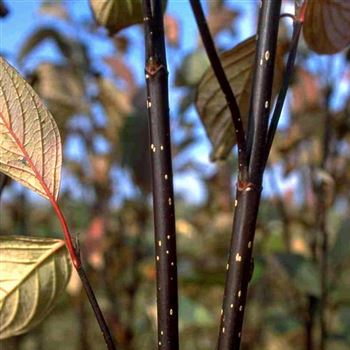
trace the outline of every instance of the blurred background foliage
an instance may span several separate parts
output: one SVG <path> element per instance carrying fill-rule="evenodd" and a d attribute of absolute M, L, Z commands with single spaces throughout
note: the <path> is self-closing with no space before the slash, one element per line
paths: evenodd
<path fill-rule="evenodd" d="M 143 35 L 141 25 L 125 30 L 112 37 L 104 30 L 96 26 L 92 16 L 72 16 L 72 1 L 40 1 L 32 18 L 37 24 L 14 53 L 1 44 L 1 53 L 21 71 L 44 100 L 57 121 L 65 148 L 63 185 L 59 201 L 80 241 L 88 271 L 120 349 L 150 349 L 155 347 L 155 280 L 148 133 L 143 76 Z M 250 287 L 242 349 L 295 349 L 318 350 L 322 322 L 327 328 L 327 349 L 340 350 L 350 349 L 350 211 L 349 200 L 350 166 L 350 140 L 349 51 L 333 56 L 318 56 L 310 52 L 302 39 L 293 81 L 284 110 L 283 119 L 274 143 L 266 175 L 254 250 L 255 266 Z M 175 1 L 165 13 L 165 20 L 171 90 L 171 121 L 174 163 L 179 264 L 181 350 L 214 349 L 217 334 L 234 205 L 236 159 L 231 151 L 227 159 L 213 164 L 209 162 L 210 147 L 194 107 L 198 85 L 209 64 L 198 36 L 190 51 L 186 42 L 185 22 L 194 20 L 171 10 L 186 4 Z M 47 319 L 31 333 L 0 343 L 1 348 L 18 350 L 43 349 L 90 350 L 103 348 L 102 340 L 77 277 L 74 273 L 67 292 Z M 59 225 L 49 205 L 2 176 L 0 184 L 2 192 L 0 233 L 61 237 Z M 258 2 L 248 1 L 237 6 L 234 1 L 207 0 L 208 23 L 220 49 L 226 51 L 255 31 L 256 22 L 250 21 L 250 28 L 239 27 L 240 19 L 253 9 L 252 19 L 258 10 Z M 0 1 L 0 12 L 4 24 L 22 6 Z M 281 42 L 288 42 L 291 32 L 291 21 L 285 18 L 281 23 Z M 100 54 L 99 47 L 109 45 L 109 54 Z M 48 42 L 55 54 L 46 59 Z M 284 10 L 294 9 L 289 1 L 284 1 Z M 279 57 L 282 63 L 286 50 L 282 50 Z M 15 30 L 21 31 L 21 22 Z"/>

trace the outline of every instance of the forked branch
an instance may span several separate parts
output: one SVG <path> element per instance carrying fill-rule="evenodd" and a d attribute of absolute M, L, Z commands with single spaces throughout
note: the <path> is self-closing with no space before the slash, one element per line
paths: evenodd
<path fill-rule="evenodd" d="M 265 157 L 266 140 L 268 128 L 269 108 L 271 101 L 271 97 L 278 30 L 281 0 L 264 0 L 260 10 L 257 46 L 254 69 L 252 93 L 247 134 L 247 150 L 249 158 L 248 181 L 238 181 L 236 196 L 236 204 L 229 255 L 220 327 L 218 343 L 218 350 L 240 349 L 243 320 L 246 303 L 247 291 L 253 268 L 252 252 L 258 211 L 259 207 Z"/>
<path fill-rule="evenodd" d="M 190 0 L 190 2 L 199 31 L 212 68 L 222 91 L 225 97 L 231 116 L 237 140 L 239 171 L 239 180 L 243 181 L 247 179 L 248 164 L 246 154 L 246 143 L 244 129 L 238 104 L 218 55 L 201 5 L 199 0 Z"/>
<path fill-rule="evenodd" d="M 265 165 L 266 165 L 273 141 L 277 128 L 286 96 L 289 85 L 293 74 L 298 44 L 303 23 L 303 14 L 305 10 L 305 4 L 301 12 L 301 17 L 294 19 L 293 26 L 293 32 L 291 44 L 286 66 L 283 78 L 282 86 L 280 90 L 274 110 L 268 130 L 266 150 Z"/>

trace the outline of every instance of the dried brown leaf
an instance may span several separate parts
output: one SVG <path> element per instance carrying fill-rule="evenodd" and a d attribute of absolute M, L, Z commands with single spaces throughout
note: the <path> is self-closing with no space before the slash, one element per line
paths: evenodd
<path fill-rule="evenodd" d="M 211 66 L 205 73 L 200 82 L 198 88 L 196 100 L 197 109 L 208 136 L 213 146 L 213 151 L 210 158 L 214 161 L 227 158 L 228 155 L 236 141 L 230 112 L 227 106 L 226 100 L 221 90 Z M 256 42 L 255 37 L 250 37 L 232 49 L 220 55 L 221 61 L 240 108 L 243 123 L 247 125 L 252 80 L 252 76 L 255 53 Z M 273 94 L 273 98 L 277 93 L 277 89 L 280 85 L 283 68 L 282 53 L 278 50 L 275 70 Z"/>
<path fill-rule="evenodd" d="M 80 74 L 77 74 L 76 70 L 65 65 L 57 65 L 49 63 L 41 63 L 36 69 L 35 73 L 36 77 L 35 83 L 32 85 L 41 98 L 44 99 L 50 111 L 55 117 L 57 123 L 61 130 L 63 130 L 68 119 L 70 117 L 75 114 L 84 112 L 87 108 L 87 104 L 84 98 L 84 90 L 85 92 L 84 82 Z"/>
<path fill-rule="evenodd" d="M 136 84 L 133 73 L 126 63 L 125 63 L 123 59 L 118 57 L 105 57 L 104 60 L 110 67 L 117 78 L 122 80 L 126 83 L 127 87 L 127 91 L 131 94 L 135 93 L 136 88 Z"/>
<path fill-rule="evenodd" d="M 223 6 L 218 6 L 217 8 L 209 13 L 208 20 L 208 25 L 213 36 L 215 36 L 221 32 L 222 31 L 228 29 L 232 29 L 232 24 L 235 19 L 239 16 L 238 12 Z"/>
<path fill-rule="evenodd" d="M 126 116 L 132 111 L 131 96 L 125 91 L 119 89 L 111 79 L 100 78 L 97 80 L 99 91 L 98 98 L 102 105 L 105 111 L 108 118 L 106 133 L 108 138 L 113 141 L 115 141 L 119 132 L 125 121 Z"/>
<path fill-rule="evenodd" d="M 39 9 L 39 13 L 43 15 L 46 15 L 56 17 L 59 19 L 69 21 L 70 17 L 64 4 L 55 2 L 42 2 Z"/>
<path fill-rule="evenodd" d="M 91 166 L 91 177 L 94 182 L 103 186 L 108 186 L 110 179 L 109 180 L 110 171 L 112 164 L 110 155 L 108 154 L 102 155 L 104 154 L 100 154 L 96 155 L 90 155 L 89 158 Z"/>
<path fill-rule="evenodd" d="M 308 46 L 314 51 L 320 54 L 334 54 L 346 48 L 350 43 L 350 0 L 309 0 L 307 4 L 303 29 L 303 33 Z"/>
<path fill-rule="evenodd" d="M 308 71 L 301 67 L 297 67 L 295 73 L 295 80 L 296 80 L 291 89 L 292 91 L 292 99 L 291 108 L 293 113 L 298 114 L 303 114 L 319 110 L 322 105 L 322 92 L 320 82 L 316 75 L 314 75 Z"/>

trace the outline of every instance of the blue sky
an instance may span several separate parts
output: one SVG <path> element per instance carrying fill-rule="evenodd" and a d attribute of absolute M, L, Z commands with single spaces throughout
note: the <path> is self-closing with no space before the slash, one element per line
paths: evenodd
<path fill-rule="evenodd" d="M 16 54 L 28 35 L 38 27 L 44 24 L 51 25 L 57 25 L 57 21 L 51 17 L 39 15 L 40 1 L 14 0 L 7 2 L 11 13 L 4 19 L 0 21 L 0 45 L 1 53 L 5 53 L 11 63 L 16 66 Z M 175 70 L 170 68 L 181 64 L 185 53 L 191 52 L 197 45 L 197 31 L 188 0 L 168 0 L 167 12 L 174 16 L 180 21 L 182 54 L 173 56 L 171 48 L 168 48 L 168 61 L 170 69 L 170 81 L 172 81 Z M 238 41 L 247 37 L 255 32 L 255 18 L 257 1 L 253 0 L 226 1 L 232 7 L 242 12 L 237 24 L 239 34 Z M 144 77 L 144 68 L 143 35 L 140 27 L 127 29 L 126 32 L 131 36 L 133 50 L 128 55 L 128 61 L 134 68 L 138 82 L 142 84 Z M 175 189 L 180 192 L 191 201 L 198 202 L 203 198 L 204 192 L 194 173 L 189 172 L 189 174 L 175 177 Z M 206 166 L 209 174 L 213 169 L 213 165 L 209 161 L 210 146 L 207 140 L 202 127 L 198 121 L 198 129 L 202 141 L 192 150 L 193 156 Z M 40 51 L 34 51 L 27 61 L 25 69 L 30 69 L 36 66 L 38 62 L 47 59 L 58 60 L 58 53 L 54 45 L 48 43 L 41 46 Z M 73 0 L 67 2 L 70 14 L 75 20 L 83 20 L 92 16 L 87 0 Z M 94 40 L 90 46 L 92 55 L 98 64 L 102 62 L 103 57 L 113 52 L 113 46 L 105 41 Z M 81 147 L 78 139 L 69 140 L 70 157 L 81 158 Z M 282 187 L 288 187 L 296 182 L 296 178 L 284 179 L 283 181 L 277 168 L 277 176 Z M 221 47 L 232 47 L 233 43 L 224 34 L 219 37 L 219 43 Z M 179 96 L 175 89 L 170 89 L 170 106 L 176 106 Z M 126 196 L 132 193 L 132 189 L 128 184 L 124 173 L 116 173 L 126 184 L 124 188 Z M 82 35 L 78 30 L 68 26 L 60 28 L 78 37 Z M 334 101 L 335 105 L 340 104 L 345 96 L 338 96 Z M 287 123 L 289 115 L 285 114 L 282 120 L 282 125 Z M 171 107 L 172 118 L 176 118 L 176 109 Z M 265 181 L 265 193 L 269 193 L 268 181 Z M 67 182 L 62 185 L 76 187 L 77 184 Z M 192 110 L 193 118 L 197 120 L 196 112 Z M 101 142 L 101 149 L 106 146 Z M 87 36 L 82 40 L 90 40 Z M 288 10 L 293 11 L 289 5 Z"/>
<path fill-rule="evenodd" d="M 42 25 L 57 25 L 57 21 L 49 16 L 39 16 L 40 1 L 15 0 L 7 2 L 10 14 L 0 22 L 0 44 L 1 52 L 5 54 L 11 63 L 19 69 L 24 68 L 16 66 L 16 54 L 29 34 Z M 192 51 L 197 45 L 197 28 L 189 4 L 188 0 L 169 0 L 167 11 L 180 21 L 181 31 L 181 46 L 183 51 L 182 55 L 172 55 L 170 47 L 168 51 L 169 67 L 180 65 L 184 54 Z M 128 60 L 133 67 L 138 82 L 142 84 L 144 77 L 144 68 L 143 35 L 140 28 L 130 28 L 125 31 L 132 39 L 134 49 L 129 55 Z M 201 200 L 204 194 L 201 185 L 193 173 L 189 173 L 181 176 L 175 176 L 175 189 L 191 200 L 196 202 Z M 251 24 L 254 17 L 256 1 L 231 1 L 230 6 L 241 10 L 243 14 L 238 23 L 242 37 L 246 37 L 254 32 L 254 28 Z M 49 42 L 41 45 L 40 50 L 34 50 L 26 62 L 25 71 L 29 70 L 37 65 L 42 60 L 57 60 L 59 56 L 56 47 Z M 193 151 L 195 157 L 205 164 L 209 173 L 213 170 L 213 166 L 209 161 L 210 146 L 199 122 L 198 124 L 199 132 L 202 136 L 202 141 Z M 87 0 L 81 1 L 66 1 L 71 16 L 78 21 L 83 20 L 92 16 Z M 95 57 L 97 62 L 101 61 L 103 57 L 113 52 L 113 47 L 105 41 L 94 40 L 91 46 L 91 54 Z M 69 139 L 69 144 L 66 148 L 70 150 L 68 156 L 76 159 L 81 157 L 81 143 L 79 139 Z M 176 106 L 179 95 L 172 89 L 170 95 L 170 106 Z M 125 180 L 125 174 L 117 172 L 122 181 L 126 182 L 126 186 L 123 186 L 126 195 L 131 194 L 132 190 Z M 220 45 L 232 46 L 223 35 L 220 39 Z M 76 187 L 76 183 L 72 180 L 62 185 Z M 68 31 L 72 36 L 72 28 L 59 28 Z M 174 75 L 174 70 L 170 70 L 170 82 Z M 101 150 L 105 147 L 104 143 L 100 142 Z M 194 110 L 192 112 L 194 119 L 197 119 Z M 172 119 L 176 111 L 172 109 Z M 73 35 L 80 35 L 79 31 Z"/>

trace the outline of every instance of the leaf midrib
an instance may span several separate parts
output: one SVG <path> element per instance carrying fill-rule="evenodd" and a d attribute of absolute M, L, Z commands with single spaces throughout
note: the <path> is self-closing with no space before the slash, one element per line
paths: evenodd
<path fill-rule="evenodd" d="M 0 299 L 0 302 L 4 301 L 4 300 L 20 286 L 22 282 L 28 278 L 43 262 L 57 251 L 63 247 L 65 247 L 65 242 L 63 241 L 59 241 L 54 244 L 50 250 L 41 256 L 40 257 L 34 265 L 33 263 L 33 267 L 29 269 L 28 270 L 9 291 L 6 292 L 6 294 L 3 299 Z"/>

